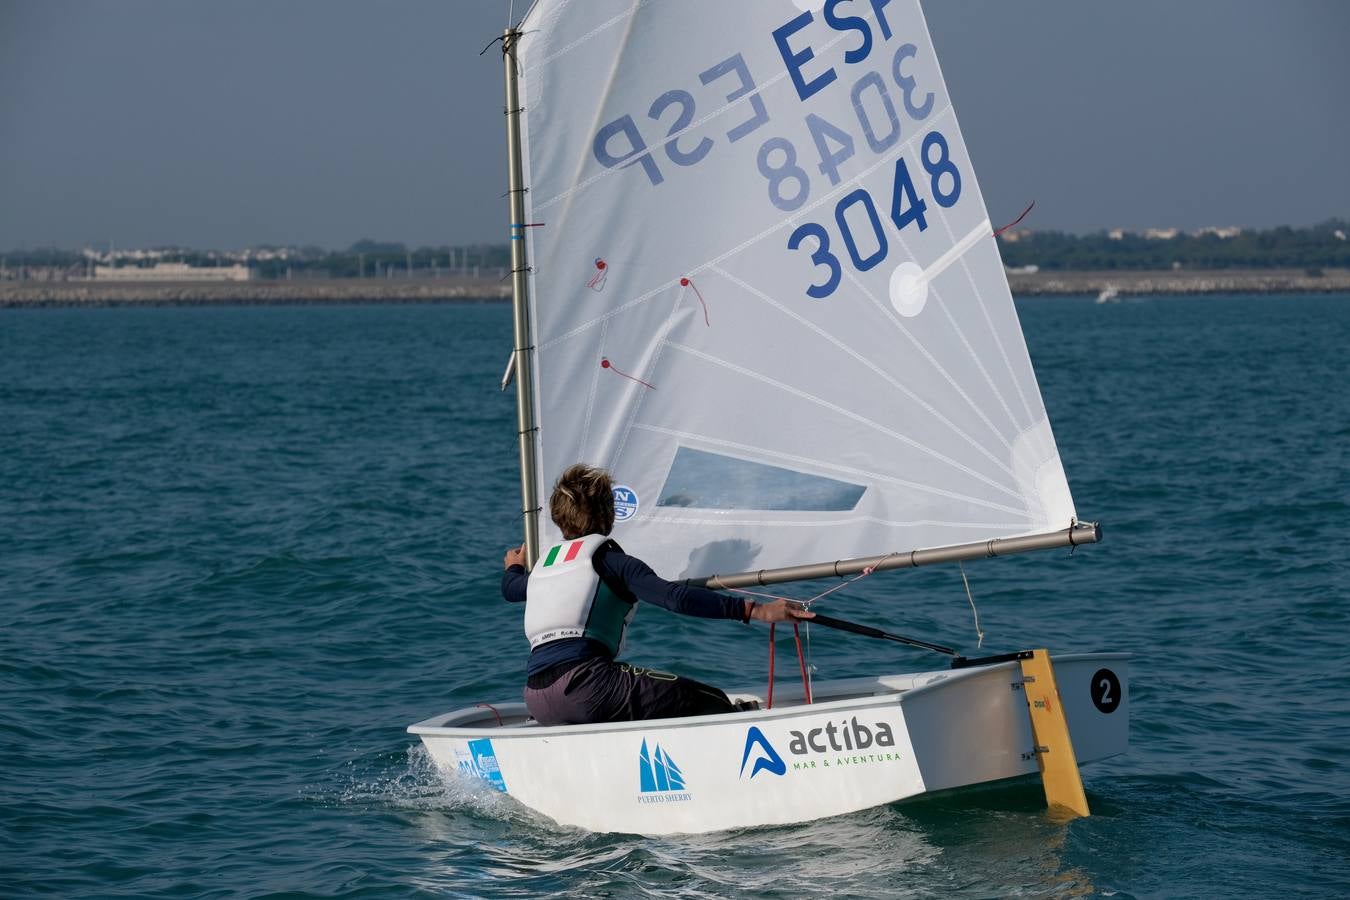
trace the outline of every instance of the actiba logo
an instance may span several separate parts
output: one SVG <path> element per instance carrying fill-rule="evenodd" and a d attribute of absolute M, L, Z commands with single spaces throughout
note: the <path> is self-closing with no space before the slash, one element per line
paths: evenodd
<path fill-rule="evenodd" d="M 891 726 L 884 722 L 877 722 L 871 727 L 858 721 L 856 717 L 839 723 L 829 722 L 822 728 L 816 728 L 805 731 L 791 730 L 790 752 L 795 755 L 807 755 L 813 752 L 817 753 L 866 750 L 872 747 L 895 747 L 895 742 Z"/>

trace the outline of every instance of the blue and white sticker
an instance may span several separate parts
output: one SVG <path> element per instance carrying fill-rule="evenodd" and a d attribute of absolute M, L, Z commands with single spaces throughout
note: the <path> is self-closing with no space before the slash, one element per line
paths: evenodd
<path fill-rule="evenodd" d="M 615 516 L 616 522 L 623 522 L 635 516 L 639 507 L 639 501 L 637 493 L 631 488 L 625 485 L 616 485 L 613 489 Z"/>
<path fill-rule="evenodd" d="M 456 747 L 455 751 L 459 770 L 463 774 L 480 778 L 499 791 L 506 792 L 507 790 L 490 738 L 468 741 L 467 749 Z"/>

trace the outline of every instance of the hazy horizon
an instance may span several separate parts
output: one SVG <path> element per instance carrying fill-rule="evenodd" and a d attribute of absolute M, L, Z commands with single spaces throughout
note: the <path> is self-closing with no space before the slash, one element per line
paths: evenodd
<path fill-rule="evenodd" d="M 469 241 L 457 244 L 410 243 L 366 236 L 344 245 L 324 245 L 312 242 L 282 244 L 262 242 L 225 246 L 192 245 L 184 243 L 173 243 L 134 245 L 116 243 L 112 249 L 119 251 L 141 251 L 201 253 L 219 252 L 232 253 L 273 249 L 318 250 L 327 253 L 361 252 L 354 249 L 360 243 L 401 246 L 401 251 L 376 250 L 366 252 L 406 252 L 454 250 L 473 247 L 498 248 L 508 245 L 508 240 L 495 240 Z M 22 242 L 12 246 L 0 247 L 0 254 L 7 254 L 53 250 L 61 252 L 80 252 L 86 249 L 108 253 L 107 241 L 72 245 L 41 244 Z M 1244 231 L 1266 231 L 1286 227 L 1297 230 L 1314 228 L 1334 222 L 1345 223 L 1347 218 L 1332 215 L 1316 222 L 1300 223 L 1280 223 L 1267 226 L 1244 226 L 1237 223 L 1209 223 L 1221 227 L 1236 225 Z M 1015 231 L 1044 233 L 1057 232 L 1080 237 L 1087 237 L 1107 232 L 1109 228 L 1099 228 L 1081 231 L 1072 231 L 1065 229 L 1019 227 Z M 1164 229 L 1176 226 L 1143 226 L 1125 231 L 1141 236 L 1145 230 L 1153 228 Z M 1180 229 L 1182 235 L 1192 235 L 1202 225 L 1191 229 Z"/>
<path fill-rule="evenodd" d="M 362 239 L 431 247 L 502 243 L 507 239 L 501 61 L 496 50 L 478 54 L 505 26 L 510 0 L 453 3 L 413 0 L 376 6 L 341 0 L 288 3 L 140 0 L 105 5 L 59 0 L 0 0 L 0 248 L 165 247 L 236 249 L 266 245 L 343 249 Z M 1328 0 L 1303 0 L 1285 5 L 1202 0 L 1180 6 L 1148 0 L 1124 8 L 1045 0 L 1034 4 L 926 5 L 925 12 L 993 220 L 1010 221 L 1033 199 L 1037 204 L 1025 227 L 1082 234 L 1108 229 L 1309 226 L 1350 214 L 1349 118 L 1343 114 L 1350 64 L 1339 44 L 1350 31 L 1350 5 Z"/>

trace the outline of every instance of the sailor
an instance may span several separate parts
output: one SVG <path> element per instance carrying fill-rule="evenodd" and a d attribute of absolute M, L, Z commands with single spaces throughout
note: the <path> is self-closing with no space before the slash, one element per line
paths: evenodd
<path fill-rule="evenodd" d="M 524 546 L 506 551 L 502 594 L 508 602 L 526 602 L 524 624 L 531 646 L 524 697 L 529 712 L 542 726 L 651 719 L 731 712 L 737 708 L 720 689 L 687 678 L 619 662 L 627 629 L 640 600 L 691 616 L 775 623 L 814 616 L 782 600 L 760 603 L 664 580 L 642 561 L 625 553 L 610 537 L 615 517 L 612 479 L 605 470 L 578 463 L 564 471 L 553 488 L 549 514 L 564 536 L 562 542 L 546 549 L 530 574 L 526 572 Z"/>

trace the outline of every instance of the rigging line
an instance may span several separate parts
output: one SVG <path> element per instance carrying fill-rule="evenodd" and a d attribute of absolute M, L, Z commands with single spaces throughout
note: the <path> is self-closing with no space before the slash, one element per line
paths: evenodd
<path fill-rule="evenodd" d="M 754 89 L 692 122 L 683 128 L 666 136 L 666 140 L 677 140 L 689 132 L 706 124 L 753 96 L 762 96 L 764 91 L 789 77 L 789 72 L 785 67 L 782 72 L 757 85 Z M 580 183 L 574 178 L 572 187 L 545 201 L 541 209 L 586 189 L 596 182 L 618 172 L 621 168 L 608 168 L 600 171 Z M 829 41 L 814 48 L 816 59 L 825 60 L 825 51 L 831 50 L 848 36 L 848 31 L 842 31 Z M 595 31 L 543 61 L 540 65 L 574 48 L 581 41 L 586 40 L 601 29 Z M 875 13 L 870 12 L 864 15 L 852 17 L 871 21 Z M 600 28 L 612 24 L 612 20 Z"/>
<path fill-rule="evenodd" d="M 807 671 L 811 674 L 812 679 L 816 671 L 816 668 L 811 661 L 811 629 L 809 619 L 805 625 L 806 641 L 806 660 L 805 660 Z"/>
<path fill-rule="evenodd" d="M 684 345 L 671 343 L 674 348 L 762 383 L 826 409 L 926 454 L 952 467 L 998 491 L 1019 500 L 1026 501 L 1021 492 L 1014 491 L 961 463 L 905 435 L 851 410 L 846 410 L 830 402 L 763 374 Z"/>
<path fill-rule="evenodd" d="M 791 310 L 763 292 L 718 266 L 713 266 L 711 270 L 736 284 L 789 317 L 820 335 L 879 376 L 894 388 L 908 397 L 917 405 L 951 430 L 1011 477 L 1016 477 L 1012 469 L 929 403 L 871 361 L 828 332 Z M 884 307 L 858 280 L 854 273 L 849 272 L 850 279 L 878 308 L 886 319 L 893 322 L 960 394 L 978 415 L 980 411 L 931 354 Z M 1011 450 L 1011 445 L 993 425 L 985 420 L 991 431 Z"/>
<path fill-rule="evenodd" d="M 685 275 L 692 277 L 715 267 L 775 233 L 792 226 L 822 206 L 835 199 L 884 166 L 894 164 L 894 158 L 883 158 L 849 179 L 845 180 L 813 202 L 808 204 L 789 216 L 777 220 L 771 225 L 737 245 L 715 257 L 689 269 Z M 578 325 L 567 332 L 551 338 L 541 346 L 545 349 L 585 332 L 604 319 L 618 316 L 671 288 L 670 282 L 663 283 L 591 320 Z M 929 115 L 925 122 L 932 123 L 948 114 L 953 108 L 949 105 Z M 902 148 L 912 143 L 917 134 L 900 144 Z M 532 208 L 531 214 L 538 209 Z"/>
<path fill-rule="evenodd" d="M 613 365 L 608 358 L 602 357 L 600 363 L 600 368 L 610 370 L 619 375 L 625 378 L 638 383 L 654 391 L 656 386 L 642 379 L 622 371 Z"/>
<path fill-rule="evenodd" d="M 495 716 L 498 727 L 502 727 L 503 723 L 502 717 L 496 708 L 491 704 L 484 702 L 476 703 L 474 708 L 488 708 L 493 714 Z"/>
<path fill-rule="evenodd" d="M 769 654 L 767 704 L 767 709 L 772 709 L 773 699 L 775 652 L 775 637 L 776 623 L 770 623 L 769 630 Z"/>
<path fill-rule="evenodd" d="M 812 695 L 810 681 L 807 670 L 801 642 L 799 626 L 798 621 L 794 619 L 793 623 L 794 638 L 801 671 L 805 697 L 805 701 L 807 705 L 812 705 Z"/>
<path fill-rule="evenodd" d="M 756 456 L 811 466 L 817 471 L 836 473 L 852 478 L 860 478 L 913 489 L 928 490 L 930 486 L 881 473 L 747 444 L 647 423 L 633 425 L 637 429 L 740 452 Z M 1018 527 L 1005 523 L 961 523 L 927 519 L 908 522 L 885 521 L 864 516 L 857 521 L 869 519 L 880 524 L 905 525 L 948 525 L 956 527 Z M 1024 508 L 1020 510 L 982 502 L 1001 511 L 1012 512 L 1029 520 L 1033 518 Z M 981 503 L 977 498 L 942 490 L 941 495 L 969 501 L 973 503 Z"/>
<path fill-rule="evenodd" d="M 608 276 L 609 270 L 609 265 L 602 257 L 596 257 L 594 263 L 596 271 L 586 283 L 586 287 L 597 292 L 602 291 Z"/>
<path fill-rule="evenodd" d="M 993 237 L 998 238 L 1000 235 L 1019 224 L 1029 213 L 1035 205 L 1034 199 L 1022 212 L 1015 220 L 1008 224 L 1001 227 L 993 232 Z"/>
<path fill-rule="evenodd" d="M 863 569 L 861 573 L 835 586 L 820 593 L 804 602 L 808 609 L 811 604 L 832 593 L 848 586 L 863 578 L 873 574 L 881 563 L 895 556 L 902 555 L 898 552 L 892 551 L 884 556 L 874 565 Z"/>
<path fill-rule="evenodd" d="M 961 574 L 973 615 L 975 629 L 977 636 L 977 649 L 981 649 L 985 634 L 981 629 L 978 613 L 964 568 L 963 561 L 958 560 Z"/>
<path fill-rule="evenodd" d="M 880 558 L 877 563 L 864 569 L 858 574 L 842 581 L 838 584 L 806 599 L 799 599 L 740 588 L 726 587 L 720 576 L 715 576 L 710 580 L 710 584 L 715 582 L 718 589 L 746 595 L 784 601 L 790 604 L 809 610 L 811 605 L 828 595 L 851 585 L 861 579 L 874 573 L 881 564 L 893 557 L 903 555 L 900 551 L 893 551 Z"/>
<path fill-rule="evenodd" d="M 679 282 L 682 287 L 691 287 L 702 306 L 705 320 L 705 326 L 710 327 L 710 321 L 708 307 L 697 285 L 689 277 L 682 277 Z"/>

